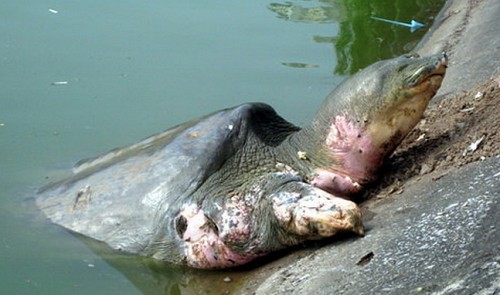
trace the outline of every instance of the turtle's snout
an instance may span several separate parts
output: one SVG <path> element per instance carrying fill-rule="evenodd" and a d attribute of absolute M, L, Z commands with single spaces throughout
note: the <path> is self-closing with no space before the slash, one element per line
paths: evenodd
<path fill-rule="evenodd" d="M 443 51 L 442 53 L 441 62 L 442 64 L 447 65 L 448 63 L 448 57 L 446 53 L 446 52 Z"/>
<path fill-rule="evenodd" d="M 432 85 L 433 93 L 435 93 L 439 87 L 440 87 L 447 70 L 448 64 L 448 57 L 444 51 L 441 55 L 437 57 L 435 62 L 432 65 L 432 67 L 429 74 L 423 77 L 422 82 L 424 85 L 426 80 L 430 82 L 430 85 Z"/>
<path fill-rule="evenodd" d="M 448 66 L 448 57 L 446 53 L 447 52 L 443 52 L 440 58 L 436 61 L 434 65 L 435 67 L 435 73 L 442 74 L 444 75 Z"/>
<path fill-rule="evenodd" d="M 428 63 L 428 66 L 423 68 L 422 69 L 421 71 L 417 71 L 416 75 L 421 75 L 421 82 L 425 81 L 428 78 L 435 76 L 439 76 L 443 77 L 446 72 L 448 65 L 448 58 L 447 54 L 444 52 L 440 55 L 436 55 L 438 56 L 433 57 L 433 62 Z"/>

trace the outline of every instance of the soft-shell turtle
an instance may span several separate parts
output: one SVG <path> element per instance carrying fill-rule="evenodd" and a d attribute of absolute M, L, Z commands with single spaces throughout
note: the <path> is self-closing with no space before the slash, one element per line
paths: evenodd
<path fill-rule="evenodd" d="M 69 178 L 43 188 L 37 196 L 37 204 L 51 221 L 70 230 L 104 242 L 113 248 L 199 268 L 225 268 L 243 264 L 267 253 L 309 240 L 331 236 L 340 231 L 363 233 L 361 214 L 356 204 L 346 199 L 374 179 L 382 162 L 398 145 L 420 119 L 428 103 L 440 86 L 446 70 L 447 57 L 443 54 L 429 57 L 404 56 L 375 63 L 346 80 L 327 97 L 311 124 L 301 129 L 283 119 L 269 105 L 254 103 L 223 110 L 173 128 L 135 144 L 78 164 Z"/>

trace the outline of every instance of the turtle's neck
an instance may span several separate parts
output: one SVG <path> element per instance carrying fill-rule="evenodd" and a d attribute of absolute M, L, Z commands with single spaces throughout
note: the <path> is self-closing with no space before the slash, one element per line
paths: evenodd
<path fill-rule="evenodd" d="M 365 131 L 365 123 L 342 114 L 332 113 L 328 116 L 323 113 L 319 113 L 311 124 L 291 135 L 281 146 L 292 160 L 289 165 L 303 174 L 307 182 L 333 194 L 340 196 L 347 196 L 359 191 L 362 185 L 370 181 L 375 173 L 376 168 L 380 166 L 383 155 L 372 143 L 371 137 Z"/>
<path fill-rule="evenodd" d="M 338 196 L 346 196 L 359 191 L 362 185 L 372 181 L 376 175 L 376 171 L 381 165 L 384 158 L 391 154 L 421 118 L 428 103 L 440 86 L 447 68 L 447 58 L 445 54 L 421 58 L 407 56 L 381 61 L 366 68 L 343 82 L 325 99 L 312 123 L 301 130 L 290 134 L 280 146 L 282 150 L 279 154 L 288 154 L 290 160 L 287 164 L 301 173 L 308 183 Z"/>
<path fill-rule="evenodd" d="M 308 167 L 300 170 L 312 170 L 318 167 L 328 166 L 332 164 L 331 159 L 328 154 L 328 150 L 326 149 L 324 144 L 327 134 L 326 128 L 319 128 L 313 124 L 309 124 L 290 136 L 282 146 L 290 153 L 293 158 L 296 158 L 299 166 L 304 166 Z"/>

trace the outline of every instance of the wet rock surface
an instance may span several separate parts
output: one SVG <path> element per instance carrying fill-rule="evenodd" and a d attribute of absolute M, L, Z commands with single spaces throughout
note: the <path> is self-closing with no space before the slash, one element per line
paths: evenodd
<path fill-rule="evenodd" d="M 450 57 L 448 73 L 443 85 L 422 121 L 408 137 L 384 168 L 383 178 L 361 198 L 367 232 L 364 238 L 349 237 L 311 246 L 254 269 L 250 277 L 235 293 L 242 294 L 500 294 L 500 234 L 498 230 L 500 218 L 500 114 L 500 36 L 498 32 L 500 25 L 500 2 L 495 0 L 449 0 L 430 31 L 416 49 L 422 55 L 446 51 Z"/>

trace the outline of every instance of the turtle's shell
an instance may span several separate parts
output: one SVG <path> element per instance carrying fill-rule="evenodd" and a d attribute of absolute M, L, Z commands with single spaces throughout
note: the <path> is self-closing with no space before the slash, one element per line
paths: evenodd
<path fill-rule="evenodd" d="M 207 179 L 213 173 L 243 145 L 250 129 L 255 130 L 266 140 L 259 128 L 260 124 L 266 124 L 272 121 L 278 123 L 280 131 L 275 133 L 271 140 L 280 141 L 288 134 L 299 129 L 278 116 L 270 106 L 263 104 L 246 104 L 234 108 L 223 110 L 178 126 L 127 147 L 114 150 L 97 158 L 81 161 L 73 170 L 73 174 L 62 181 L 47 186 L 41 189 L 36 199 L 37 204 L 51 221 L 73 231 L 105 242 L 113 248 L 135 253 L 143 253 L 161 227 L 166 214 L 177 214 L 183 203 L 189 202 L 191 197 Z M 171 229 L 161 229 L 166 232 Z"/>

